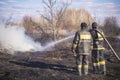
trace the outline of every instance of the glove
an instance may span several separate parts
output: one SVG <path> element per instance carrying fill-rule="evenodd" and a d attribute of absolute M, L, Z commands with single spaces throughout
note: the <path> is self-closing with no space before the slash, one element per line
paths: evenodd
<path fill-rule="evenodd" d="M 77 56 L 75 50 L 72 50 L 74 57 L 76 57 Z"/>

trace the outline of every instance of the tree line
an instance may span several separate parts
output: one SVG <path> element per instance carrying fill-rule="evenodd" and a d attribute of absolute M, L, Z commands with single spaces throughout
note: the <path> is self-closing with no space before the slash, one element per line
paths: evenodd
<path fill-rule="evenodd" d="M 62 2 L 63 1 L 57 0 L 42 0 L 42 1 L 44 5 L 44 10 L 45 10 L 43 14 L 39 14 L 39 21 L 36 21 L 36 18 L 33 16 L 27 16 L 27 15 L 23 17 L 22 22 L 19 24 L 22 26 L 26 29 L 26 33 L 30 35 L 35 38 L 40 38 L 39 40 L 43 39 L 44 40 L 48 40 L 48 39 L 52 40 L 56 40 L 60 38 L 62 34 L 63 35 L 67 35 L 72 33 L 72 31 L 75 31 L 81 28 L 80 27 L 81 22 L 85 22 L 87 23 L 89 28 L 91 28 L 91 26 L 92 22 L 96 21 L 87 10 L 83 9 L 73 9 L 68 8 L 71 2 L 67 2 L 70 0 L 66 0 L 66 2 Z M 116 17 L 106 17 L 103 24 L 98 26 L 103 29 L 103 30 L 107 36 L 116 36 L 120 34 L 119 32 L 120 28 L 117 21 Z"/>

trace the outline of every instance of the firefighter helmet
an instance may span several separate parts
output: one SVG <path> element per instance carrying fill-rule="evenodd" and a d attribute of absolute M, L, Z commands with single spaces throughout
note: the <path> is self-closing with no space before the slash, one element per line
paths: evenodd
<path fill-rule="evenodd" d="M 97 23 L 95 22 L 92 23 L 92 28 L 95 29 L 97 28 Z"/>
<path fill-rule="evenodd" d="M 81 29 L 83 29 L 87 28 L 87 24 L 84 22 L 82 23 L 81 24 Z"/>

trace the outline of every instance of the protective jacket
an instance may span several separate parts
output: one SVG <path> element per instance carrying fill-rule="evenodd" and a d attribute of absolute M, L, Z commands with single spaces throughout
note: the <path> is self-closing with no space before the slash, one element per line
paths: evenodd
<path fill-rule="evenodd" d="M 92 29 L 91 28 L 90 32 L 92 36 L 93 40 L 93 50 L 104 50 L 103 44 L 103 40 L 104 40 L 102 36 L 101 37 L 100 33 L 99 34 L 96 30 Z M 97 30 L 102 33 L 104 35 L 102 31 L 103 30 Z"/>
<path fill-rule="evenodd" d="M 75 49 L 76 54 L 89 55 L 90 53 L 90 47 L 91 43 L 92 39 L 91 41 L 92 38 L 90 33 L 86 30 L 84 30 L 76 32 L 73 42 L 72 48 L 73 48 L 74 51 Z"/>

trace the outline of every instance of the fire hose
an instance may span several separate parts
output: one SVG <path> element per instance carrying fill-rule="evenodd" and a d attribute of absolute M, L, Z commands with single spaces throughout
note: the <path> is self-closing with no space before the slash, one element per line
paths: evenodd
<path fill-rule="evenodd" d="M 120 58 L 112 47 L 109 42 L 105 37 L 100 31 L 96 30 L 99 34 L 100 32 L 100 34 L 104 39 L 112 51 L 113 53 L 120 62 Z"/>

